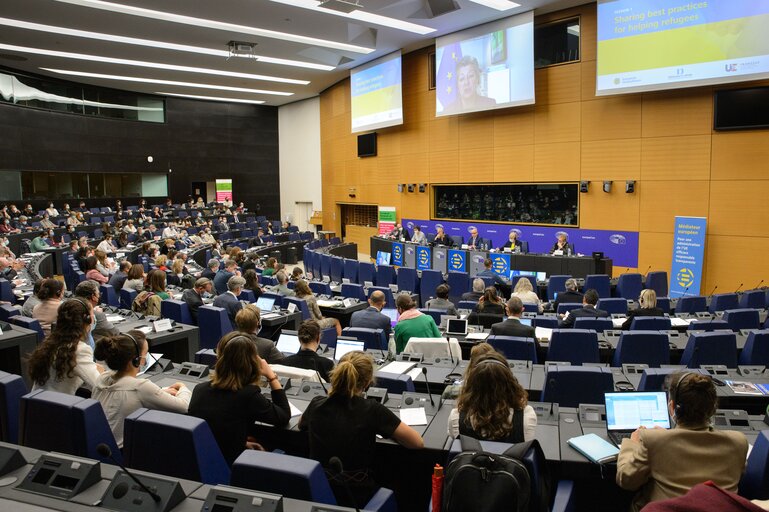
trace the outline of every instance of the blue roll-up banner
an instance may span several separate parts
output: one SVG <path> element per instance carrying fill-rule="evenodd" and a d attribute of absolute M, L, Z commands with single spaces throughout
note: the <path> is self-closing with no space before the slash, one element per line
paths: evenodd
<path fill-rule="evenodd" d="M 416 249 L 416 268 L 419 270 L 426 270 L 431 268 L 431 248 L 424 246 L 418 246 Z"/>
<path fill-rule="evenodd" d="M 510 272 L 510 254 L 503 254 L 495 253 L 493 254 L 489 254 L 489 258 L 492 262 L 492 271 L 497 274 L 506 278 L 509 278 Z"/>
<path fill-rule="evenodd" d="M 461 250 L 448 250 L 448 271 L 462 272 L 466 272 L 466 252 Z"/>
<path fill-rule="evenodd" d="M 392 254 L 391 263 L 392 265 L 403 266 L 404 250 L 404 244 L 397 242 L 392 242 Z"/>
<path fill-rule="evenodd" d="M 705 248 L 707 219 L 703 217 L 677 217 L 675 219 L 675 226 L 669 297 L 676 297 L 697 295 L 701 293 L 702 278 Z"/>

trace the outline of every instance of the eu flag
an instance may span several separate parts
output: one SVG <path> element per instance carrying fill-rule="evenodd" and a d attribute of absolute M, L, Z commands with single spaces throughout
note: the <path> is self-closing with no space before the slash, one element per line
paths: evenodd
<path fill-rule="evenodd" d="M 441 105 L 443 110 L 455 101 L 457 96 L 457 88 L 456 65 L 462 57 L 462 51 L 459 42 L 444 47 L 436 78 L 437 98 Z"/>

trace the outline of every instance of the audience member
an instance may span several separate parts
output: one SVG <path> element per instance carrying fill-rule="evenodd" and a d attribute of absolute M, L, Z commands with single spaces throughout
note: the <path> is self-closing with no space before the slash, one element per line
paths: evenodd
<path fill-rule="evenodd" d="M 446 313 L 450 315 L 456 315 L 457 313 L 456 308 L 453 303 L 449 300 L 450 287 L 446 284 L 439 284 L 435 290 L 436 298 L 428 300 L 425 305 L 427 309 L 446 310 Z"/>
<path fill-rule="evenodd" d="M 213 306 L 222 308 L 226 310 L 231 323 L 235 325 L 235 318 L 237 314 L 243 307 L 243 305 L 238 298 L 245 283 L 245 279 L 239 276 L 232 276 L 227 282 L 227 291 L 224 293 L 217 296 L 213 302 Z"/>
<path fill-rule="evenodd" d="M 78 284 L 74 291 L 74 296 L 89 302 L 92 307 L 95 323 L 91 326 L 90 337 L 91 344 L 93 344 L 93 339 L 103 336 L 118 335 L 119 331 L 107 318 L 101 307 L 98 306 L 100 302 L 100 291 L 99 287 L 95 282 L 86 280 Z"/>
<path fill-rule="evenodd" d="M 137 293 L 143 291 L 145 278 L 143 265 L 140 262 L 132 265 L 128 272 L 126 280 L 123 285 L 122 289 L 133 290 L 137 292 Z"/>
<path fill-rule="evenodd" d="M 664 313 L 662 309 L 657 306 L 657 301 L 656 292 L 652 289 L 643 289 L 639 298 L 639 309 L 629 310 L 626 318 L 621 327 L 624 330 L 628 330 L 632 324 L 633 319 L 637 317 L 663 317 Z"/>
<path fill-rule="evenodd" d="M 536 340 L 535 329 L 534 327 L 522 324 L 520 320 L 523 310 L 523 304 L 520 298 L 516 296 L 511 296 L 507 303 L 507 310 L 508 318 L 502 322 L 491 325 L 491 335 L 531 338 Z"/>
<path fill-rule="evenodd" d="M 32 317 L 38 320 L 45 336 L 47 336 L 51 333 L 52 324 L 56 322 L 58 314 L 58 310 L 62 302 L 64 287 L 63 283 L 57 279 L 47 278 L 43 282 L 37 295 L 41 302 L 35 306 L 32 313 Z"/>
<path fill-rule="evenodd" d="M 597 291 L 593 289 L 590 289 L 585 292 L 583 299 L 583 307 L 566 313 L 564 317 L 558 325 L 562 328 L 569 328 L 573 327 L 576 319 L 581 317 L 594 318 L 604 318 L 609 317 L 608 312 L 595 308 L 599 298 Z"/>
<path fill-rule="evenodd" d="M 576 290 L 578 290 L 577 280 L 573 278 L 570 278 L 565 281 L 565 291 L 557 293 L 554 302 L 554 309 L 557 311 L 559 304 L 565 304 L 574 303 L 581 304 L 583 301 L 584 295 Z"/>
<path fill-rule="evenodd" d="M 232 260 L 227 260 L 224 265 L 224 268 L 220 268 L 213 279 L 214 284 L 217 294 L 222 294 L 226 292 L 229 279 L 235 276 L 239 276 L 239 273 L 236 262 Z"/>
<path fill-rule="evenodd" d="M 238 312 L 235 318 L 235 323 L 239 331 L 248 335 L 256 345 L 259 356 L 270 364 L 279 363 L 286 357 L 276 348 L 274 341 L 268 339 L 259 337 L 258 334 L 261 328 L 261 314 L 259 308 L 254 304 L 249 304 L 244 306 L 242 310 Z"/>
<path fill-rule="evenodd" d="M 118 269 L 112 276 L 109 280 L 108 284 L 110 284 L 114 289 L 116 293 L 120 292 L 128 278 L 128 274 L 133 266 L 127 259 L 120 262 Z"/>
<path fill-rule="evenodd" d="M 392 329 L 392 322 L 389 317 L 381 313 L 385 306 L 386 302 L 385 294 L 380 290 L 373 291 L 368 299 L 369 307 L 363 310 L 356 311 L 351 315 L 350 324 L 351 327 L 356 327 L 376 329 L 383 329 L 388 340 Z"/>
<path fill-rule="evenodd" d="M 522 303 L 527 304 L 533 304 L 537 306 L 537 312 L 540 313 L 543 311 L 543 307 L 537 294 L 534 290 L 531 281 L 525 277 L 521 277 L 518 281 L 513 291 L 512 295 L 521 299 Z"/>
<path fill-rule="evenodd" d="M 400 294 L 396 300 L 396 308 L 400 316 L 395 327 L 395 341 L 397 353 L 401 353 L 404 349 L 409 340 L 413 337 L 422 338 L 440 338 L 441 334 L 435 322 L 431 316 L 427 315 L 416 309 L 416 305 L 411 297 L 407 294 Z"/>
<path fill-rule="evenodd" d="M 317 352 L 319 348 L 320 342 L 321 329 L 317 321 L 313 320 L 307 320 L 301 323 L 297 332 L 300 344 L 300 349 L 297 354 L 286 357 L 281 363 L 283 365 L 316 371 L 320 377 L 326 382 L 330 382 L 330 373 L 335 365 L 331 359 L 320 356 Z"/>
<path fill-rule="evenodd" d="M 475 278 L 472 282 L 472 291 L 466 292 L 461 296 L 461 301 L 471 301 L 478 302 L 483 295 L 484 295 L 485 283 L 482 278 Z"/>
<path fill-rule="evenodd" d="M 273 292 L 285 297 L 292 297 L 296 295 L 294 291 L 287 287 L 288 277 L 284 271 L 279 271 L 274 275 L 278 283 L 274 288 Z"/>
<path fill-rule="evenodd" d="M 193 288 L 185 290 L 182 294 L 182 300 L 187 304 L 192 322 L 196 325 L 198 324 L 198 313 L 199 307 L 204 305 L 204 299 L 206 295 L 211 293 L 213 286 L 212 281 L 204 276 L 196 280 Z"/>
<path fill-rule="evenodd" d="M 337 335 L 341 335 L 342 329 L 339 320 L 335 318 L 327 318 L 323 317 L 316 300 L 306 280 L 301 280 L 296 282 L 294 291 L 296 297 L 305 301 L 309 310 L 311 318 L 317 321 L 322 329 L 331 328 L 335 328 L 337 332 Z"/>

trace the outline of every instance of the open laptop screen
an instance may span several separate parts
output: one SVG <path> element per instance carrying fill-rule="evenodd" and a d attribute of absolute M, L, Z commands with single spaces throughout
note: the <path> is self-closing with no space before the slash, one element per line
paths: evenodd
<path fill-rule="evenodd" d="M 280 335 L 276 347 L 279 352 L 286 354 L 296 354 L 300 349 L 300 344 L 298 336 L 295 331 L 287 331 L 283 330 Z"/>
<path fill-rule="evenodd" d="M 389 317 L 389 318 L 391 322 L 391 326 L 394 327 L 397 323 L 398 317 L 398 313 L 397 309 L 391 308 L 385 308 L 383 309 L 382 309 L 381 313 Z"/>
<path fill-rule="evenodd" d="M 667 404 L 667 397 L 665 392 L 623 392 L 621 393 L 605 393 L 607 430 L 634 430 L 641 426 L 648 428 L 661 427 L 667 429 L 671 428 Z"/>
<path fill-rule="evenodd" d="M 343 339 L 339 338 L 341 339 L 337 339 L 337 344 L 335 350 L 334 359 L 338 361 L 346 354 L 353 351 L 364 351 L 364 341 L 350 340 Z"/>
<path fill-rule="evenodd" d="M 275 297 L 269 297 L 261 296 L 256 300 L 256 305 L 260 310 L 262 312 L 271 312 L 275 302 Z"/>

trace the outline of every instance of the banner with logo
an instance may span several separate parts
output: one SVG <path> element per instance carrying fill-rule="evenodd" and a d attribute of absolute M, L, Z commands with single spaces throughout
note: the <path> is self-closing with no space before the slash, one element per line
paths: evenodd
<path fill-rule="evenodd" d="M 431 248 L 426 246 L 416 246 L 416 268 L 419 270 L 426 270 L 431 269 L 432 263 L 431 252 Z"/>
<path fill-rule="evenodd" d="M 398 266 L 403 266 L 404 256 L 404 247 L 403 243 L 397 242 L 392 243 L 392 253 L 391 264 Z"/>
<path fill-rule="evenodd" d="M 510 274 L 510 254 L 494 253 L 488 255 L 492 262 L 492 266 L 491 268 L 493 272 L 503 277 L 508 278 Z"/>
<path fill-rule="evenodd" d="M 466 272 L 466 252 L 462 250 L 454 250 L 452 249 L 448 251 L 448 271 L 462 272 Z"/>
<path fill-rule="evenodd" d="M 680 217 L 676 216 L 675 224 L 669 297 L 677 297 L 695 295 L 699 295 L 701 291 L 706 235 L 706 225 L 707 219 L 703 217 Z"/>
<path fill-rule="evenodd" d="M 378 235 L 384 235 L 390 233 L 395 228 L 396 218 L 396 208 L 387 206 L 378 206 Z"/>
<path fill-rule="evenodd" d="M 402 219 L 403 224 L 411 233 L 415 225 L 419 225 L 425 234 L 436 232 L 436 227 L 441 226 L 448 235 L 458 235 L 464 237 L 465 241 L 469 239 L 469 230 L 473 227 L 477 228 L 480 236 L 490 241 L 490 248 L 499 249 L 507 242 L 511 231 L 516 231 L 520 240 L 528 243 L 530 253 L 549 253 L 559 233 L 566 233 L 569 242 L 573 244 L 576 253 L 590 256 L 594 252 L 603 252 L 605 256 L 612 259 L 614 267 L 638 268 L 639 232 L 582 229 L 576 228 L 531 226 L 521 225 L 450 221 L 434 221 L 414 219 Z"/>
<path fill-rule="evenodd" d="M 216 179 L 216 201 L 219 202 L 231 201 L 233 197 L 233 192 L 232 179 Z"/>

